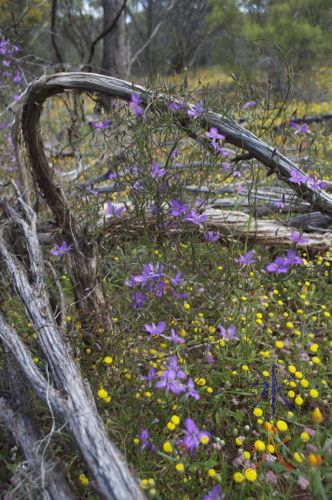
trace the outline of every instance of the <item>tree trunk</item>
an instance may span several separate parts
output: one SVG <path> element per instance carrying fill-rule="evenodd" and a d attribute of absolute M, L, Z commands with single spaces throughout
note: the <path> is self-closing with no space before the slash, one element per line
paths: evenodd
<path fill-rule="evenodd" d="M 128 61 L 127 60 L 125 32 L 125 11 L 120 16 L 112 30 L 104 37 L 103 44 L 103 54 L 102 67 L 103 71 L 106 75 L 110 75 L 121 78 L 124 78 L 126 74 Z M 123 0 L 103 0 L 102 4 L 104 13 L 104 31 L 107 31 L 114 21 L 123 4 Z"/>

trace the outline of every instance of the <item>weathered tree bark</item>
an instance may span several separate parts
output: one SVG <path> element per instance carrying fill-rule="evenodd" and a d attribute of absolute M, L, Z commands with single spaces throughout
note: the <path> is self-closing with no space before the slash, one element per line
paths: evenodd
<path fill-rule="evenodd" d="M 106 34 L 103 39 L 103 51 L 102 68 L 105 74 L 114 76 L 120 78 L 124 78 L 127 73 L 127 69 L 128 59 L 126 51 L 127 50 L 125 36 L 125 15 L 123 7 L 124 2 L 121 0 L 103 0 L 102 2 L 104 17 L 104 31 Z M 113 24 L 119 12 L 121 13 L 113 26 Z M 111 25 L 114 27 L 110 30 Z"/>
<path fill-rule="evenodd" d="M 53 414 L 63 422 L 81 454 L 95 483 L 96 490 L 102 498 L 116 500 L 143 499 L 143 495 L 137 483 L 132 477 L 128 467 L 119 451 L 108 438 L 106 429 L 98 413 L 90 387 L 81 374 L 79 367 L 75 364 L 51 310 L 44 281 L 44 269 L 43 260 L 36 233 L 35 214 L 19 197 L 20 205 L 26 220 L 19 216 L 13 207 L 6 207 L 14 224 L 20 228 L 25 238 L 30 257 L 30 280 L 26 271 L 9 250 L 3 234 L 0 234 L 0 255 L 6 267 L 12 284 L 25 309 L 26 313 L 36 332 L 50 372 L 50 380 L 46 379 L 34 362 L 31 354 L 13 327 L 8 324 L 0 313 L 0 339 L 13 356 L 21 371 L 38 396 L 47 406 Z"/>
<path fill-rule="evenodd" d="M 75 498 L 75 497 L 68 483 L 63 469 L 47 448 L 49 444 L 49 437 L 42 434 L 32 412 L 31 402 L 27 390 L 27 384 L 18 369 L 15 361 L 11 353 L 7 352 L 5 355 L 7 367 L 6 372 L 8 384 L 8 392 L 11 396 L 10 400 L 0 396 L 0 424 L 4 425 L 10 432 L 16 444 L 21 450 L 34 477 L 34 491 L 31 492 L 31 497 L 37 494 L 52 500 L 70 500 Z"/>

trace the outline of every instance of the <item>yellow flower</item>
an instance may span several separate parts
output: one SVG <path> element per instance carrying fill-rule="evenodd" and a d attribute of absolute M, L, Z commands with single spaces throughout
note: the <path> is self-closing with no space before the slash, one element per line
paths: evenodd
<path fill-rule="evenodd" d="M 236 472 L 235 474 L 234 472 L 233 478 L 236 483 L 240 484 L 244 481 L 244 477 L 242 473 L 240 472 Z"/>
<path fill-rule="evenodd" d="M 316 353 L 317 352 L 319 348 L 319 344 L 315 343 L 310 346 L 310 351 L 314 353 Z"/>
<path fill-rule="evenodd" d="M 173 449 L 172 445 L 169 441 L 165 441 L 163 444 L 163 450 L 167 453 L 172 453 Z"/>
<path fill-rule="evenodd" d="M 181 473 L 185 471 L 184 470 L 185 468 L 183 463 L 178 463 L 177 465 L 176 463 L 175 469 L 179 472 Z"/>
<path fill-rule="evenodd" d="M 309 383 L 307 379 L 302 379 L 300 383 L 301 383 L 301 386 L 305 388 L 309 386 Z"/>
<path fill-rule="evenodd" d="M 252 469 L 247 469 L 245 472 L 245 476 L 248 481 L 252 482 L 256 481 L 257 477 L 257 473 L 255 469 L 251 468 Z"/>
<path fill-rule="evenodd" d="M 259 451 L 264 451 L 265 449 L 265 444 L 264 442 L 260 440 L 256 440 L 254 444 L 254 448 Z"/>
<path fill-rule="evenodd" d="M 79 475 L 79 479 L 81 483 L 83 486 L 87 486 L 89 484 L 89 480 L 87 476 L 83 473 Z"/>
<path fill-rule="evenodd" d="M 316 398 L 318 398 L 319 394 L 319 392 L 315 389 L 311 389 L 310 392 L 310 396 L 315 399 Z"/>
<path fill-rule="evenodd" d="M 171 418 L 172 423 L 175 425 L 179 425 L 180 421 L 180 419 L 177 415 L 173 415 Z"/>
<path fill-rule="evenodd" d="M 254 416 L 258 417 L 262 416 L 263 413 L 262 409 L 259 408 L 255 408 L 253 411 Z"/>
<path fill-rule="evenodd" d="M 284 343 L 281 341 L 277 341 L 276 340 L 275 345 L 278 349 L 280 349 L 284 347 Z"/>
<path fill-rule="evenodd" d="M 319 408 L 315 408 L 312 413 L 311 415 L 311 419 L 314 423 L 318 424 L 322 422 L 324 419 L 324 418 Z"/>
<path fill-rule="evenodd" d="M 185 303 L 184 305 L 184 309 L 187 310 L 189 310 L 191 307 L 189 303 Z"/>
<path fill-rule="evenodd" d="M 288 426 L 286 422 L 282 420 L 278 420 L 276 424 L 277 427 L 279 431 L 286 431 L 288 428 Z"/>
<path fill-rule="evenodd" d="M 98 397 L 102 399 L 106 399 L 108 396 L 108 392 L 103 388 L 101 388 L 98 392 Z"/>
<path fill-rule="evenodd" d="M 288 329 L 293 329 L 294 328 L 294 324 L 292 322 L 288 322 L 287 321 L 286 326 Z"/>
<path fill-rule="evenodd" d="M 305 443 L 309 441 L 310 439 L 310 437 L 308 433 L 304 432 L 302 432 L 300 436 L 301 440 Z"/>
<path fill-rule="evenodd" d="M 249 367 L 246 365 L 242 365 L 242 370 L 245 372 L 249 371 Z"/>
<path fill-rule="evenodd" d="M 302 397 L 300 396 L 296 396 L 295 400 L 295 404 L 299 406 L 301 406 L 302 405 L 304 401 Z"/>
<path fill-rule="evenodd" d="M 302 463 L 303 461 L 302 455 L 300 453 L 296 452 L 295 451 L 294 456 L 295 460 L 299 463 Z"/>
<path fill-rule="evenodd" d="M 174 430 L 176 427 L 172 422 L 168 422 L 167 424 L 167 428 L 170 430 Z"/>
<path fill-rule="evenodd" d="M 296 367 L 293 365 L 289 365 L 288 367 L 288 371 L 291 373 L 295 373 L 296 371 Z"/>
<path fill-rule="evenodd" d="M 212 478 L 216 476 L 216 474 L 217 474 L 215 469 L 209 469 L 208 471 L 208 475 Z"/>
<path fill-rule="evenodd" d="M 205 445 L 206 444 L 209 442 L 209 437 L 206 435 L 202 435 L 200 439 L 200 442 Z"/>
<path fill-rule="evenodd" d="M 244 451 L 243 454 L 244 458 L 248 460 L 249 458 L 250 460 L 251 455 L 249 451 Z"/>
<path fill-rule="evenodd" d="M 315 364 L 319 364 L 320 362 L 320 358 L 318 356 L 314 356 L 312 359 L 312 362 Z"/>
<path fill-rule="evenodd" d="M 107 364 L 112 364 L 113 360 L 114 359 L 110 356 L 106 356 L 103 360 L 104 363 Z"/>
<path fill-rule="evenodd" d="M 235 440 L 235 441 L 237 445 L 238 446 L 242 446 L 243 442 L 243 439 L 241 437 L 237 437 Z"/>

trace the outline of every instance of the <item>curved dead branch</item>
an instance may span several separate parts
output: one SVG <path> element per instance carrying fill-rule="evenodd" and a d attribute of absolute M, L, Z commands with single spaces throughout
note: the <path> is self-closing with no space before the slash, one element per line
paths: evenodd
<path fill-rule="evenodd" d="M 152 102 L 158 109 L 167 109 L 168 96 L 155 93 L 132 83 L 103 75 L 77 72 L 78 73 L 60 73 L 50 76 L 44 76 L 30 85 L 27 90 L 23 106 L 22 119 L 23 134 L 30 159 L 34 176 L 45 195 L 47 201 L 53 211 L 59 225 L 63 227 L 68 236 L 73 230 L 73 238 L 80 241 L 72 215 L 62 192 L 52 179 L 52 173 L 46 158 L 39 128 L 39 121 L 43 104 L 48 97 L 70 90 L 101 93 L 117 98 L 129 101 L 133 92 L 138 94 L 146 105 Z M 298 185 L 290 182 L 291 173 L 295 171 L 302 176 L 306 174 L 293 162 L 282 154 L 275 148 L 269 145 L 231 119 L 210 110 L 206 110 L 198 120 L 204 127 L 216 127 L 225 137 L 227 142 L 247 151 L 252 157 L 260 161 L 271 173 L 275 173 L 280 179 L 288 184 L 302 198 L 306 200 L 315 208 L 326 214 L 332 215 L 332 200 L 322 189 L 318 189 L 302 184 Z M 188 117 L 184 119 L 178 112 L 174 112 L 175 122 L 189 135 L 198 139 L 191 127 L 193 120 Z M 193 106 L 182 102 L 187 109 Z"/>

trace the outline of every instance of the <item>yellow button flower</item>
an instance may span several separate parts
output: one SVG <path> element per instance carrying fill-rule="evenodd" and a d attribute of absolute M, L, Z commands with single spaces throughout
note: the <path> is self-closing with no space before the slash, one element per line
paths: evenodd
<path fill-rule="evenodd" d="M 264 442 L 260 440 L 256 440 L 254 444 L 254 448 L 259 451 L 264 451 L 265 449 L 265 444 Z"/>
<path fill-rule="evenodd" d="M 311 419 L 314 423 L 318 424 L 322 422 L 324 419 L 323 415 L 322 414 L 320 409 L 319 408 L 315 408 L 312 413 L 311 415 Z"/>
<path fill-rule="evenodd" d="M 286 422 L 282 420 L 278 420 L 276 424 L 276 425 L 278 429 L 278 430 L 283 432 L 287 430 L 288 428 L 288 426 Z"/>
<path fill-rule="evenodd" d="M 170 441 L 165 441 L 163 444 L 163 450 L 167 453 L 172 453 L 173 449 L 172 444 L 171 445 Z"/>
<path fill-rule="evenodd" d="M 236 483 L 240 484 L 244 481 L 244 477 L 242 473 L 240 472 L 236 472 L 235 474 L 234 472 L 233 478 Z"/>
<path fill-rule="evenodd" d="M 245 477 L 248 481 L 253 482 L 255 482 L 257 479 L 257 473 L 255 469 L 251 468 L 252 469 L 247 469 L 245 472 Z"/>

